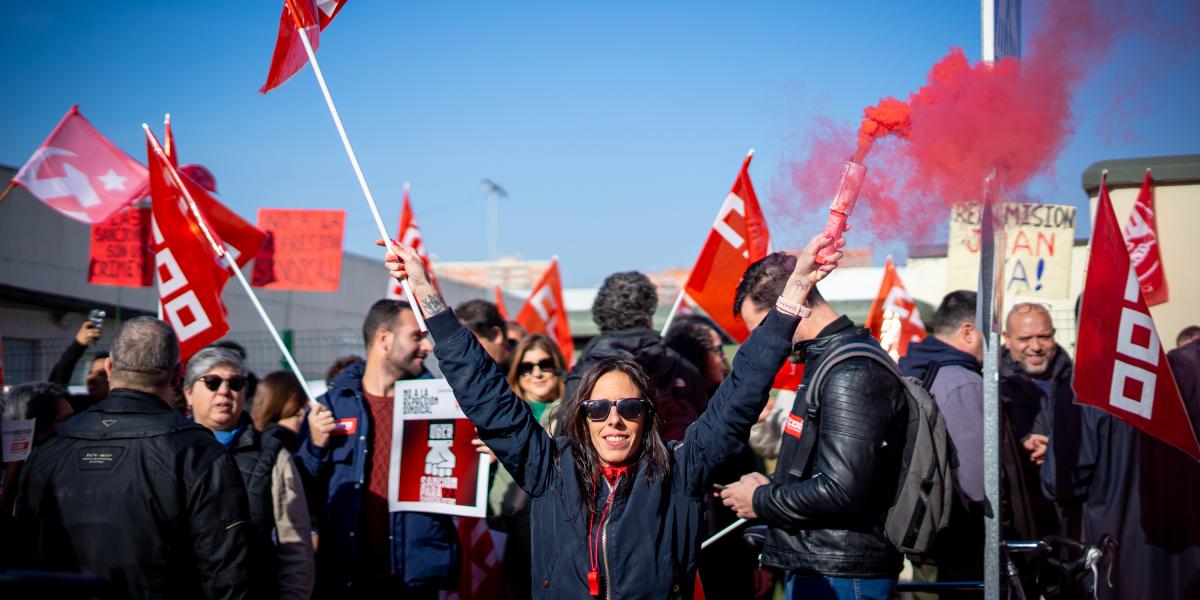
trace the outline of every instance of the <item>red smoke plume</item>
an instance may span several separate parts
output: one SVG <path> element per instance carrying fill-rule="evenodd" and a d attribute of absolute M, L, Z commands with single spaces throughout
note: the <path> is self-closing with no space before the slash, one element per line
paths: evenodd
<path fill-rule="evenodd" d="M 969 64 L 961 49 L 954 48 L 930 69 L 926 83 L 904 101 L 889 97 L 866 109 L 853 155 L 869 167 L 860 204 L 867 208 L 855 220 L 866 225 L 881 239 L 924 237 L 947 216 L 951 203 L 980 198 L 984 178 L 996 172 L 995 188 L 1002 198 L 1010 199 L 1035 176 L 1051 172 L 1054 160 L 1072 133 L 1071 99 L 1081 80 L 1111 46 L 1116 28 L 1110 26 L 1115 12 L 1097 7 L 1099 0 L 1058 0 L 1046 3 L 1027 44 L 1023 59 L 1006 58 L 993 64 Z M 841 161 L 851 154 L 847 132 L 831 128 L 809 140 L 809 155 L 800 162 L 784 163 L 785 177 L 801 198 L 805 215 L 828 202 L 836 186 Z M 876 144 L 891 134 L 900 139 L 896 143 Z"/>

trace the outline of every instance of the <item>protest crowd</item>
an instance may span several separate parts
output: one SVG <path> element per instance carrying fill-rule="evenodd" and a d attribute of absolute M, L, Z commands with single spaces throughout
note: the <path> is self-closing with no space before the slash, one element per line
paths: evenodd
<path fill-rule="evenodd" d="M 473 297 L 450 307 L 420 235 L 405 186 L 399 233 L 388 235 L 309 45 L 337 15 L 345 0 L 304 4 L 287 0 L 265 94 L 311 62 L 377 226 L 386 298 L 361 294 L 361 348 L 328 364 L 315 391 L 252 289 L 338 289 L 325 264 L 317 288 L 279 288 L 305 276 L 287 257 L 319 246 L 340 251 L 345 212 L 270 210 L 255 228 L 216 199 L 216 176 L 199 165 L 181 165 L 168 117 L 160 138 L 145 124 L 146 167 L 111 144 L 73 107 L 12 182 L 57 211 L 94 227 L 140 227 L 137 251 L 150 258 L 112 285 L 157 288 L 158 316 L 135 316 L 106 331 L 103 314 L 89 315 L 43 380 L 7 386 L 0 395 L 0 596 L 7 598 L 323 598 L 502 599 L 618 598 L 795 600 L 983 597 L 990 576 L 1009 598 L 1200 598 L 1200 324 L 1160 339 L 1148 307 L 1167 301 L 1151 202 L 1140 200 L 1128 227 L 1120 228 L 1101 174 L 1084 291 L 1075 302 L 1075 344 L 1065 348 L 1047 304 L 1003 298 L 984 270 L 1006 263 L 988 232 L 1018 210 L 985 196 L 969 213 L 980 246 L 977 289 L 950 289 L 925 323 L 890 258 L 866 323 L 857 323 L 822 293 L 848 256 L 846 237 L 873 141 L 902 127 L 868 115 L 828 211 L 804 215 L 806 227 L 824 229 L 799 250 L 774 251 L 745 161 L 661 330 L 655 328 L 660 288 L 642 271 L 613 272 L 602 281 L 590 309 L 599 334 L 574 347 L 556 258 L 511 319 L 497 287 L 497 302 Z M 238 280 L 279 348 L 284 368 L 255 374 L 247 349 L 231 339 L 221 290 Z M 132 181 L 84 193 L 65 184 L 47 198 L 43 166 L 67 156 L 94 175 Z M 294 218 L 326 236 L 272 226 Z"/>

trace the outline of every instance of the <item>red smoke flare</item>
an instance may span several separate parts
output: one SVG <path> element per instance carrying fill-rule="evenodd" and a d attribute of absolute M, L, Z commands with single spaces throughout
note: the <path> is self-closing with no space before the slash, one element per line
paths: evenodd
<path fill-rule="evenodd" d="M 952 203 L 980 198 L 985 177 L 996 172 L 995 189 L 1001 198 L 1011 199 L 1035 176 L 1051 172 L 1054 161 L 1072 133 L 1071 99 L 1088 69 L 1104 64 L 1099 59 L 1111 47 L 1117 27 L 1110 26 L 1113 19 L 1128 17 L 1097 6 L 1101 0 L 1058 0 L 1046 3 L 1027 44 L 1024 59 L 1007 58 L 992 64 L 970 64 L 961 49 L 954 48 L 931 68 L 924 86 L 903 101 L 890 97 L 865 110 L 853 157 L 870 168 L 861 200 L 870 230 L 883 240 L 924 238 L 945 218 Z M 799 193 L 804 215 L 827 203 L 836 186 L 841 161 L 850 154 L 847 132 L 831 127 L 809 139 L 809 153 L 801 162 L 784 163 L 784 179 Z M 794 196 L 783 199 L 789 212 L 796 211 Z M 897 143 L 877 144 L 883 138 L 895 135 Z"/>

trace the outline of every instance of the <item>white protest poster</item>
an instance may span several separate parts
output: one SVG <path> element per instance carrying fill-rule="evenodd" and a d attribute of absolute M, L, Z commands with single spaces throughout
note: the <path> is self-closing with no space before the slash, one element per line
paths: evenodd
<path fill-rule="evenodd" d="M 1072 206 L 1030 203 L 1003 203 L 998 206 L 998 220 L 1004 223 L 1006 241 L 1004 250 L 1005 264 L 1002 293 L 1009 296 L 1038 299 L 1062 299 L 1068 297 L 1077 208 Z M 947 290 L 975 290 L 978 286 L 980 214 L 979 203 L 959 203 L 951 208 L 947 257 Z"/>
<path fill-rule="evenodd" d="M 35 419 L 21 419 L 17 420 L 8 420 L 0 421 L 0 442 L 3 446 L 0 450 L 0 459 L 6 463 L 26 460 L 31 452 L 35 427 Z"/>
<path fill-rule="evenodd" d="M 444 379 L 401 380 L 396 383 L 393 413 L 393 440 L 390 459 L 389 480 L 389 510 L 423 512 L 483 518 L 486 514 L 488 467 L 470 442 L 475 436 L 475 427 L 461 411 L 450 387 Z"/>

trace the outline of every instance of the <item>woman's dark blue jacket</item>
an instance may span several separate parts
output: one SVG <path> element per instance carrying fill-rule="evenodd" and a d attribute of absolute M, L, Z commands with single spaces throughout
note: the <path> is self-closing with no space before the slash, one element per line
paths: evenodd
<path fill-rule="evenodd" d="M 687 430 L 682 441 L 667 443 L 671 471 L 667 477 L 649 481 L 644 469 L 639 469 L 626 501 L 616 501 L 605 527 L 600 555 L 601 598 L 691 598 L 702 530 L 701 511 L 703 494 L 712 493 L 712 474 L 717 466 L 741 450 L 767 399 L 773 377 L 787 355 L 798 319 L 772 311 L 736 354 L 732 370 L 703 413 Z M 532 497 L 531 519 L 533 597 L 538 598 L 589 598 L 587 573 L 590 569 L 587 544 L 588 512 L 574 468 L 573 451 L 566 437 L 552 438 L 538 425 L 529 407 L 512 392 L 500 369 L 465 328 L 461 326 L 450 309 L 428 319 L 439 364 L 462 409 L 520 487 Z"/>

